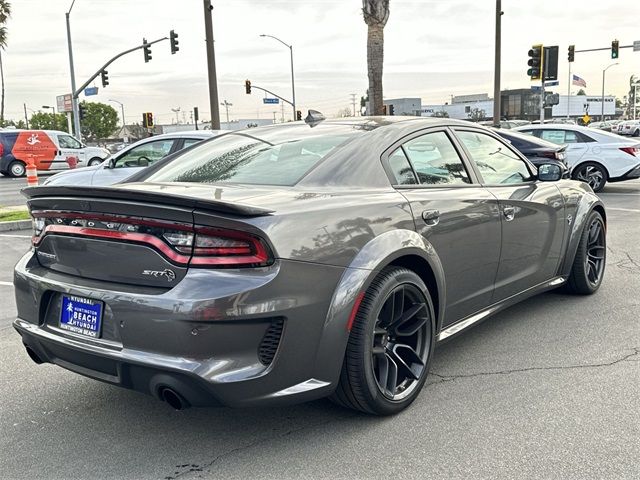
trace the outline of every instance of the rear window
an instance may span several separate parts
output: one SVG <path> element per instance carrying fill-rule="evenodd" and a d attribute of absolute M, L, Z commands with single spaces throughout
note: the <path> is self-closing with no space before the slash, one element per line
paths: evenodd
<path fill-rule="evenodd" d="M 185 152 L 144 180 L 148 182 L 240 183 L 245 184 L 288 186 L 294 185 L 309 171 L 335 149 L 364 131 L 352 128 L 333 128 L 315 132 L 308 127 L 304 129 L 291 128 L 289 134 L 282 135 L 283 130 L 265 138 L 258 138 L 243 134 L 230 134 L 221 136 Z"/>

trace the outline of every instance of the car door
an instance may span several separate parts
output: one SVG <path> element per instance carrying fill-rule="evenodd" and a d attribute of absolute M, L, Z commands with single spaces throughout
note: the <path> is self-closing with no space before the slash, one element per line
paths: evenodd
<path fill-rule="evenodd" d="M 501 213 L 502 232 L 500 262 L 495 282 L 493 302 L 502 300 L 555 277 L 560 262 L 565 225 L 564 201 L 559 189 L 554 183 L 537 182 L 535 168 L 506 143 L 490 134 L 476 130 L 456 127 L 455 132 L 458 140 L 464 148 L 485 188 L 497 198 Z"/>
<path fill-rule="evenodd" d="M 55 135 L 59 149 L 54 160 L 54 167 L 57 169 L 66 169 L 70 167 L 69 158 L 74 156 L 77 160 L 76 166 L 81 167 L 86 166 L 86 155 L 84 147 L 81 142 L 80 142 L 69 134 L 51 134 Z"/>
<path fill-rule="evenodd" d="M 571 168 L 578 164 L 587 152 L 589 151 L 590 143 L 585 137 L 578 132 L 572 130 L 558 129 L 540 129 L 534 131 L 539 138 L 546 140 L 559 145 L 566 144 L 567 165 Z"/>
<path fill-rule="evenodd" d="M 410 203 L 416 230 L 433 246 L 443 265 L 446 287 L 446 299 L 443 327 L 470 315 L 490 304 L 493 292 L 493 285 L 499 262 L 500 248 L 500 216 L 495 198 L 477 182 L 473 172 L 469 172 L 451 139 L 451 133 L 445 128 L 419 132 L 390 148 L 385 158 L 385 166 L 394 184 Z"/>
<path fill-rule="evenodd" d="M 115 155 L 102 167 L 97 170 L 93 177 L 93 185 L 111 185 L 126 179 L 142 169 L 163 158 L 174 151 L 176 139 L 160 139 L 149 141 L 135 145 Z"/>

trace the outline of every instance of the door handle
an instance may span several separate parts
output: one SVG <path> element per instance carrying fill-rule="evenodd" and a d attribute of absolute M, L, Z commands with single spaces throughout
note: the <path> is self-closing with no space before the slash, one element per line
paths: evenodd
<path fill-rule="evenodd" d="M 515 217 L 515 207 L 510 207 L 508 206 L 503 208 L 503 214 L 505 218 L 506 221 L 512 221 Z"/>
<path fill-rule="evenodd" d="M 438 224 L 439 222 L 440 214 L 439 210 L 426 210 L 422 212 L 422 218 L 425 223 L 430 226 L 434 226 Z"/>

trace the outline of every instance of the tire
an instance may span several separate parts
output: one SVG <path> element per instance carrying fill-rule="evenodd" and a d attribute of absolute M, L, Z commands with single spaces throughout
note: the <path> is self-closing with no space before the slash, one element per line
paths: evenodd
<path fill-rule="evenodd" d="M 578 166 L 572 173 L 572 178 L 575 180 L 579 180 L 589 184 L 595 193 L 602 191 L 608 179 L 608 174 L 605 168 L 601 165 L 595 162 L 588 162 Z"/>
<path fill-rule="evenodd" d="M 14 177 L 22 177 L 26 175 L 26 167 L 25 163 L 19 160 L 15 160 L 9 164 L 8 172 L 9 176 Z"/>
<path fill-rule="evenodd" d="M 387 267 L 375 278 L 364 296 L 356 314 L 348 342 L 338 387 L 330 399 L 342 406 L 375 415 L 390 415 L 402 411 L 416 399 L 426 380 L 435 341 L 435 318 L 432 300 L 425 284 L 414 272 L 405 268 Z"/>
<path fill-rule="evenodd" d="M 565 290 L 569 293 L 584 295 L 589 295 L 595 293 L 599 288 L 603 280 L 606 263 L 606 228 L 602 216 L 596 211 L 592 211 L 589 215 L 586 222 L 581 236 L 568 280 L 565 286 Z"/>
<path fill-rule="evenodd" d="M 97 165 L 103 162 L 105 160 L 98 157 L 94 157 L 89 160 L 87 164 L 88 166 L 92 166 Z"/>

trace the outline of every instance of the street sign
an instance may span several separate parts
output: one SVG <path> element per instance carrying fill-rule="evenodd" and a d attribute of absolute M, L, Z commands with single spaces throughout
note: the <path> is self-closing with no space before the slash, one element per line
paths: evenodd
<path fill-rule="evenodd" d="M 542 87 L 540 86 L 531 86 L 531 90 L 534 92 L 538 92 L 542 90 Z"/>
<path fill-rule="evenodd" d="M 72 112 L 72 94 L 66 94 L 64 95 L 58 95 L 56 98 L 57 107 L 57 111 L 60 113 Z"/>
<path fill-rule="evenodd" d="M 266 104 L 279 104 L 279 98 L 263 98 L 263 103 Z"/>
<path fill-rule="evenodd" d="M 85 96 L 90 96 L 99 94 L 98 93 L 98 87 L 88 87 L 84 89 Z"/>
<path fill-rule="evenodd" d="M 591 118 L 588 114 L 585 114 L 582 118 L 583 122 L 586 124 L 588 124 L 590 122 Z"/>
<path fill-rule="evenodd" d="M 556 86 L 560 85 L 559 84 L 559 81 L 547 81 L 549 82 L 545 82 L 545 87 Z"/>
<path fill-rule="evenodd" d="M 637 40 L 633 42 L 633 51 L 640 51 L 640 40 Z"/>

